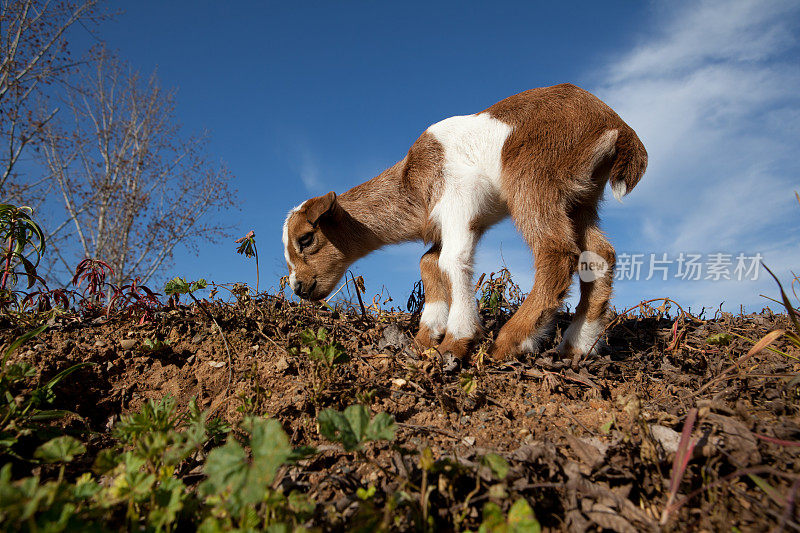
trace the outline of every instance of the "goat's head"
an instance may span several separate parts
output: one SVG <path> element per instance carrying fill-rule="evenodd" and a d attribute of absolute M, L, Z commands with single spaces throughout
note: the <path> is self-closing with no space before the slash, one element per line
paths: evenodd
<path fill-rule="evenodd" d="M 344 237 L 337 230 L 337 219 L 341 218 L 343 211 L 337 203 L 335 192 L 331 192 L 323 196 L 312 198 L 289 212 L 283 227 L 283 240 L 285 257 L 290 273 L 289 280 L 292 290 L 300 297 L 311 300 L 318 300 L 327 296 L 343 276 L 352 260 L 348 259 L 343 241 Z"/>

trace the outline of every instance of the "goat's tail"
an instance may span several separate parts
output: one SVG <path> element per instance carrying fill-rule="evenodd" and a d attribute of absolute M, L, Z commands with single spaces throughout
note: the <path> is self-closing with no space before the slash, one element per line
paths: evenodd
<path fill-rule="evenodd" d="M 614 161 L 611 168 L 609 181 L 615 198 L 619 201 L 635 187 L 644 173 L 647 166 L 648 157 L 646 149 L 634 131 L 626 125 L 620 129 L 615 145 Z"/>

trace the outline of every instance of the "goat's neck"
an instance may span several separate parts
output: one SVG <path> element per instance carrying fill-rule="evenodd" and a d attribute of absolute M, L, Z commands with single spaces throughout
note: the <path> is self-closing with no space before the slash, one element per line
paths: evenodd
<path fill-rule="evenodd" d="M 347 191 L 337 198 L 339 205 L 344 212 L 339 219 L 340 227 L 344 225 L 344 233 L 351 241 L 344 250 L 351 260 L 357 259 L 385 245 L 422 238 L 423 227 L 427 216 L 427 210 L 416 193 L 403 184 L 403 171 L 405 164 L 404 159 L 374 178 Z"/>

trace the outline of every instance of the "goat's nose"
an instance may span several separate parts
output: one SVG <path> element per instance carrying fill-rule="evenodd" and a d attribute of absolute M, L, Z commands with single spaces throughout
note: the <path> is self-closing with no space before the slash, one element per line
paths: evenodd
<path fill-rule="evenodd" d="M 313 280 L 309 283 L 304 283 L 298 280 L 293 288 L 296 295 L 302 298 L 307 298 L 312 292 L 316 286 L 316 280 Z"/>
<path fill-rule="evenodd" d="M 300 281 L 296 281 L 292 288 L 296 295 L 300 296 L 301 297 L 304 295 L 303 290 L 303 283 Z"/>
<path fill-rule="evenodd" d="M 294 293 L 301 298 L 308 298 L 311 294 L 314 289 L 317 285 L 317 280 L 313 279 L 310 284 L 309 282 L 304 283 L 299 280 L 294 288 Z"/>

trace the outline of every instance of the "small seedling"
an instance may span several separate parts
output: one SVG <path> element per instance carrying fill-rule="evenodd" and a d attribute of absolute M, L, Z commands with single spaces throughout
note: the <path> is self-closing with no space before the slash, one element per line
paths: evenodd
<path fill-rule="evenodd" d="M 300 335 L 300 339 L 304 346 L 300 348 L 294 347 L 290 349 L 290 353 L 296 356 L 302 353 L 306 355 L 311 363 L 310 382 L 311 380 L 312 401 L 317 404 L 320 396 L 330 385 L 334 378 L 336 368 L 340 365 L 349 361 L 349 357 L 341 344 L 328 340 L 328 332 L 321 327 L 315 332 L 311 329 L 304 330 Z"/>
<path fill-rule="evenodd" d="M 305 345 L 300 351 L 308 355 L 310 359 L 321 363 L 330 369 L 338 365 L 349 361 L 349 357 L 340 344 L 336 342 L 328 342 L 327 332 L 324 328 L 320 327 L 316 333 L 309 329 L 304 330 L 300 335 L 301 340 Z"/>
<path fill-rule="evenodd" d="M 170 348 L 170 341 L 162 341 L 158 339 L 154 339 L 146 338 L 143 342 L 142 346 L 140 347 L 140 351 L 147 353 L 157 353 L 162 352 Z"/>

